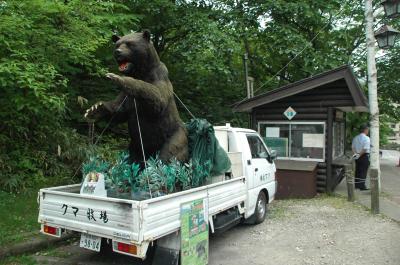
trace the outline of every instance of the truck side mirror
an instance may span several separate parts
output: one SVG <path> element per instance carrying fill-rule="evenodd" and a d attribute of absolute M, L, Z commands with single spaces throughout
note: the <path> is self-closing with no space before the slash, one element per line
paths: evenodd
<path fill-rule="evenodd" d="M 271 161 L 276 160 L 277 156 L 277 151 L 275 150 L 271 150 L 270 157 L 270 159 L 273 160 Z"/>

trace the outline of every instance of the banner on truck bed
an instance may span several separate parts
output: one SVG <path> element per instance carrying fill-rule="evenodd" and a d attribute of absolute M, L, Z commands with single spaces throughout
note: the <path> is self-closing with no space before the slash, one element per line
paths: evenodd
<path fill-rule="evenodd" d="M 200 199 L 191 202 L 182 204 L 181 207 L 181 265 L 204 265 L 208 264 L 208 250 L 209 246 L 208 241 L 208 207 L 206 199 Z"/>

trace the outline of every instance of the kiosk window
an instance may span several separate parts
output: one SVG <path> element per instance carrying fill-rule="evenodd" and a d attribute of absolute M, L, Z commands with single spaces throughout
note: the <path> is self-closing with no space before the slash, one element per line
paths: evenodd
<path fill-rule="evenodd" d="M 291 124 L 291 137 L 290 141 L 291 147 L 291 157 L 299 158 L 318 159 L 323 159 L 324 157 L 325 136 L 324 131 L 324 124 Z"/>
<path fill-rule="evenodd" d="M 277 157 L 289 157 L 289 142 L 290 128 L 289 124 L 272 124 L 264 125 L 264 124 L 259 128 L 261 129 L 260 136 L 264 137 L 264 141 L 270 150 L 275 150 L 277 154 Z"/>
<path fill-rule="evenodd" d="M 266 144 L 271 150 L 276 150 L 278 158 L 290 158 L 304 160 L 315 160 L 322 161 L 325 157 L 325 122 L 259 122 L 259 132 L 262 137 L 264 137 Z"/>
<path fill-rule="evenodd" d="M 345 147 L 345 124 L 342 122 L 334 122 L 333 125 L 333 157 L 336 158 L 341 156 L 344 155 Z"/>

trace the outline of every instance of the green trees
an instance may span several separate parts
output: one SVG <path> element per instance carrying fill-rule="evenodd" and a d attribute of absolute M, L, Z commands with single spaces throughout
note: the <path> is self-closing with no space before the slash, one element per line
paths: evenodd
<path fill-rule="evenodd" d="M 100 2 L 33 0 L 31 1 L 0 1 L 0 121 L 0 154 L 1 186 L 8 190 L 14 190 L 41 180 L 48 174 L 62 174 L 64 149 L 77 149 L 80 136 L 73 132 L 73 127 L 66 126 L 70 107 L 71 95 L 75 95 L 74 87 L 68 81 L 81 75 L 100 75 L 106 70 L 96 52 L 108 45 L 112 30 L 120 25 L 132 25 L 137 17 L 128 13 L 128 9 L 122 5 L 106 1 Z M 117 15 L 110 14 L 115 11 Z M 67 147 L 68 141 L 71 145 Z"/>
<path fill-rule="evenodd" d="M 34 0 L 28 1 L 0 0 L 0 189 L 14 190 L 50 179 L 71 178 L 89 147 L 87 143 L 87 126 L 81 114 L 93 102 L 113 98 L 118 92 L 103 76 L 106 71 L 118 71 L 112 56 L 113 45 L 110 40 L 113 31 L 123 34 L 147 28 L 152 32 L 153 41 L 162 61 L 167 65 L 176 92 L 196 116 L 217 124 L 230 122 L 237 126 L 246 126 L 247 116 L 232 113 L 230 106 L 245 97 L 242 57 L 246 51 L 249 55 L 250 75 L 255 78 L 255 89 L 259 93 L 343 64 L 351 63 L 361 78 L 365 78 L 365 63 L 362 2 L 355 0 L 335 0 L 327 2 L 322 0 L 218 0 L 214 1 L 164 0 L 147 1 L 139 0 L 98 0 L 94 1 L 68 0 Z M 399 103 L 398 80 L 400 50 L 398 46 L 378 59 L 379 86 L 381 113 L 392 119 L 400 115 L 392 103 Z M 124 139 L 124 126 L 119 130 L 107 131 L 99 145 L 107 156 L 111 155 L 110 146 L 115 146 L 118 141 L 106 139 Z M 96 124 L 97 136 L 106 124 Z M 186 121 L 191 117 L 181 108 L 182 115 Z"/>

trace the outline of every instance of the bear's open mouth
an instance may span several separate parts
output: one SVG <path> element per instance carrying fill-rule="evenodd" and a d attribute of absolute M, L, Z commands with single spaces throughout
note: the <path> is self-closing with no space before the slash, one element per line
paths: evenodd
<path fill-rule="evenodd" d="M 126 61 L 122 62 L 120 62 L 119 65 L 119 71 L 126 71 L 129 67 L 130 63 Z"/>

